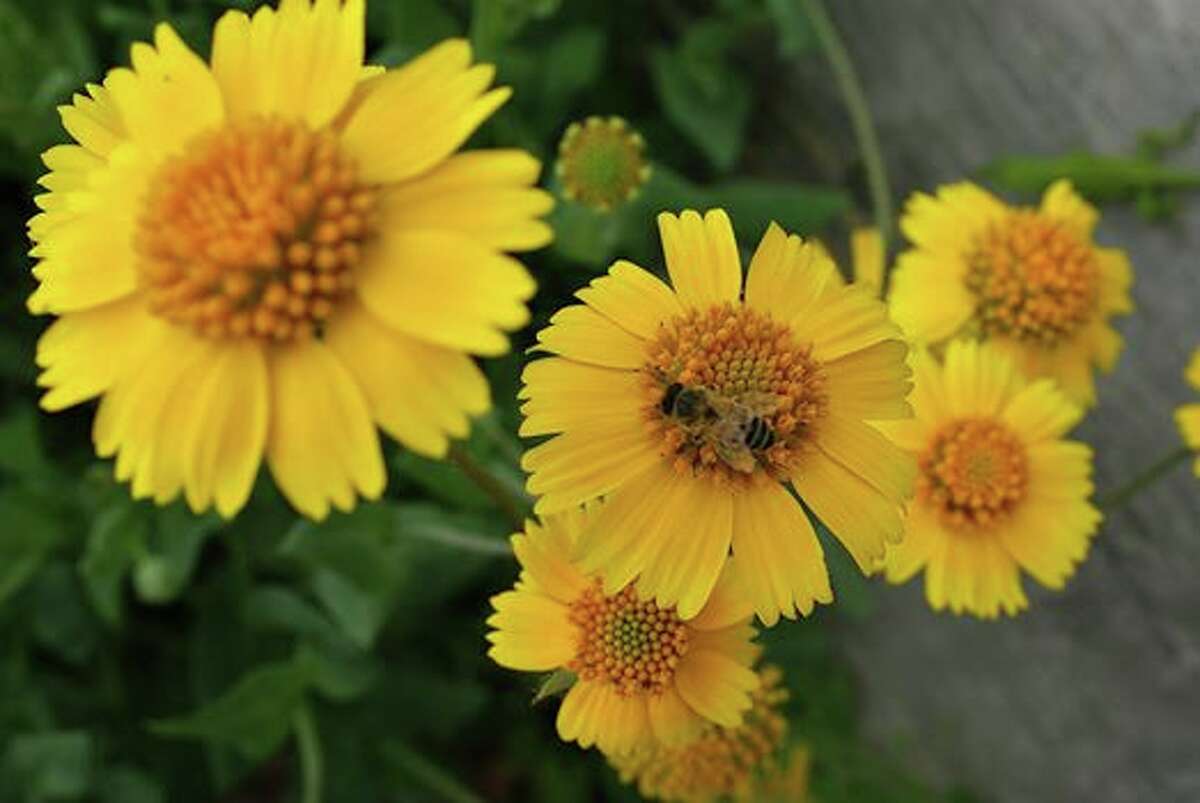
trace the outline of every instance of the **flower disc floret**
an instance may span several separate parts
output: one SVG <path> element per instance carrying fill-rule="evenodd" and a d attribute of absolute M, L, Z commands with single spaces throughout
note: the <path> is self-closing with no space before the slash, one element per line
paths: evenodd
<path fill-rule="evenodd" d="M 614 595 L 604 595 L 601 582 L 597 580 L 570 607 L 569 617 L 580 633 L 578 652 L 569 668 L 582 678 L 610 683 L 624 696 L 643 694 L 660 695 L 669 687 L 680 660 L 688 648 L 689 630 L 672 609 L 661 609 L 651 601 L 640 601 L 631 586 Z"/>
<path fill-rule="evenodd" d="M 969 419 L 952 422 L 935 435 L 930 445 L 919 460 L 918 496 L 921 502 L 932 506 L 945 524 L 955 529 L 968 529 L 986 527 L 1008 518 L 1026 495 L 1029 476 L 1026 448 L 1004 424 L 986 419 Z"/>
<path fill-rule="evenodd" d="M 141 282 L 148 290 L 151 310 L 172 322 L 184 324 L 207 336 L 250 336 L 278 340 L 310 336 L 354 283 L 354 272 L 371 231 L 376 191 L 359 184 L 353 163 L 340 153 L 336 137 L 328 132 L 312 132 L 302 123 L 263 119 L 234 124 L 203 136 L 160 169 L 152 184 L 136 240 Z"/>

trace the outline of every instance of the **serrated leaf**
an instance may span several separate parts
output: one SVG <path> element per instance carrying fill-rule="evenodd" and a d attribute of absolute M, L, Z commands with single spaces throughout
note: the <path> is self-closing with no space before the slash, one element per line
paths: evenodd
<path fill-rule="evenodd" d="M 262 761 L 278 749 L 290 730 L 293 716 L 301 704 L 312 680 L 312 669 L 306 662 L 289 661 L 258 668 L 245 675 L 230 689 L 191 714 L 180 717 L 153 721 L 148 724 L 150 731 L 160 736 L 195 739 L 234 748 L 251 761 Z"/>

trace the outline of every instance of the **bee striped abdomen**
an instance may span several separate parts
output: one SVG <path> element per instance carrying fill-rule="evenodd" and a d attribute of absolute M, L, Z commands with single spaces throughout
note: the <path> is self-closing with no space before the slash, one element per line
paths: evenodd
<path fill-rule="evenodd" d="M 775 442 L 775 434 L 769 425 L 760 417 L 754 417 L 748 422 L 744 439 L 745 445 L 752 450 L 763 450 L 768 448 Z"/>

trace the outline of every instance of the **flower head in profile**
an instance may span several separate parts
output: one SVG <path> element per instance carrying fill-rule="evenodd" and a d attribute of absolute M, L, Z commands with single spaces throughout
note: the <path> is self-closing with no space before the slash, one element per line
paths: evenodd
<path fill-rule="evenodd" d="M 1181 406 L 1176 412 L 1176 418 L 1183 440 L 1188 447 L 1200 453 L 1200 402 Z M 1200 391 L 1200 349 L 1196 349 L 1185 375 L 1188 382 L 1195 389 Z M 1200 456 L 1193 465 L 1196 476 L 1200 478 Z"/>
<path fill-rule="evenodd" d="M 656 744 L 676 744 L 696 737 L 706 722 L 736 727 L 750 707 L 758 679 L 750 668 L 758 654 L 750 612 L 731 572 L 725 572 L 707 604 L 695 617 L 685 620 L 675 611 L 639 597 L 631 586 L 606 594 L 598 578 L 582 570 L 576 558 L 579 536 L 604 511 L 601 505 L 548 517 L 542 526 L 529 522 L 524 533 L 513 536 L 512 545 L 523 570 L 514 589 L 493 597 L 489 655 L 504 667 L 528 671 L 571 670 L 578 678 L 563 700 L 557 716 L 557 731 L 564 740 L 618 754 Z"/>
<path fill-rule="evenodd" d="M 488 386 L 469 355 L 496 355 L 509 349 L 505 332 L 524 325 L 534 282 L 522 265 L 502 252 L 538 248 L 552 236 L 539 217 L 553 202 L 533 186 L 540 166 L 523 151 L 455 151 L 510 94 L 490 87 L 493 67 L 473 64 L 467 42 L 447 41 L 397 70 L 364 67 L 364 0 L 282 0 L 278 9 L 226 13 L 216 26 L 210 63 L 198 58 L 166 24 L 157 27 L 154 44 L 134 44 L 131 68 L 119 68 L 61 109 L 63 124 L 77 143 L 49 149 L 40 213 L 29 222 L 39 286 L 28 302 L 32 312 L 59 316 L 38 345 L 42 407 L 53 412 L 100 396 L 93 437 L 99 456 L 116 456 L 117 478 L 131 481 L 134 495 L 164 503 L 183 493 L 192 508 L 232 516 L 244 504 L 264 457 L 283 493 L 300 511 L 314 518 L 380 494 L 386 482 L 376 425 L 415 451 L 438 457 L 489 404 Z"/>
<path fill-rule="evenodd" d="M 780 765 L 778 755 L 787 735 L 788 722 L 778 709 L 789 695 L 780 684 L 782 675 L 778 667 L 768 666 L 759 671 L 760 687 L 753 693 L 753 705 L 740 725 L 733 727 L 707 724 L 696 738 L 679 745 L 654 745 L 626 754 L 610 754 L 606 757 L 624 782 L 635 784 L 640 794 L 649 799 L 682 803 L 713 803 L 724 800 L 756 802 L 776 797 L 784 791 L 800 793 L 788 801 L 804 801 L 807 788 L 807 757 L 802 755 L 794 767 L 790 761 L 786 768 Z"/>
<path fill-rule="evenodd" d="M 911 459 L 866 422 L 909 416 L 907 347 L 879 301 L 862 289 L 844 285 L 830 259 L 772 224 L 752 258 L 744 284 L 738 249 L 728 216 L 717 211 L 659 215 L 659 225 L 673 289 L 639 266 L 621 260 L 576 295 L 585 303 L 560 310 L 538 337 L 541 348 L 557 356 L 534 361 L 525 370 L 523 436 L 556 435 L 525 453 L 524 462 L 540 513 L 554 513 L 604 495 L 609 501 L 582 538 L 583 568 L 602 573 L 607 593 L 636 581 L 638 591 L 689 618 L 703 607 L 731 551 L 752 606 L 767 625 L 832 599 L 821 547 L 799 497 L 845 545 L 864 570 L 870 570 L 902 532 L 899 507 L 910 492 L 916 469 Z"/>
<path fill-rule="evenodd" d="M 1112 316 L 1130 312 L 1131 267 L 1124 251 L 1096 246 L 1092 236 L 1099 213 L 1062 180 L 1048 188 L 1038 208 L 1012 207 L 975 185 L 964 183 L 941 187 L 935 196 L 917 193 L 910 201 L 900 225 L 914 247 L 900 256 L 889 293 L 893 317 L 913 340 L 936 348 L 958 335 L 988 340 L 1010 355 L 1028 376 L 1054 378 L 1072 399 L 1085 406 L 1095 403 L 1093 366 L 1108 372 L 1115 365 L 1123 341 L 1110 324 Z"/>
<path fill-rule="evenodd" d="M 948 345 L 943 366 L 923 352 L 914 355 L 915 387 L 911 398 L 916 418 L 882 424 L 896 442 L 917 455 L 919 467 L 916 498 L 908 507 L 905 539 L 888 550 L 885 569 L 888 580 L 901 584 L 924 568 L 926 597 L 932 607 L 989 618 L 1016 613 L 1028 606 L 1019 575 L 1022 568 L 1046 587 L 1060 590 L 1084 557 L 1102 516 L 1090 503 L 1092 456 L 1087 445 L 1062 438 L 1082 417 L 1082 409 L 1063 395 L 1051 380 L 1026 381 L 1009 356 L 993 345 L 961 340 Z"/>

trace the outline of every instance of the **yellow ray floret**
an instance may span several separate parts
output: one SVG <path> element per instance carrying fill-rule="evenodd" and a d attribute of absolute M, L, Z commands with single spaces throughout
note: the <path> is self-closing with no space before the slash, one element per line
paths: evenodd
<path fill-rule="evenodd" d="M 1176 412 L 1176 420 L 1185 444 L 1195 451 L 1200 452 L 1200 404 L 1187 404 L 1179 407 Z M 1194 354 L 1185 375 L 1188 382 L 1195 389 L 1200 391 L 1200 348 Z M 1194 473 L 1200 478 L 1200 456 L 1194 464 Z"/>
<path fill-rule="evenodd" d="M 908 507 L 905 539 L 887 550 L 886 577 L 899 584 L 924 569 L 926 597 L 933 608 L 993 619 L 1003 612 L 1012 616 L 1029 605 L 1019 577 L 1021 568 L 1050 589 L 1061 589 L 1084 557 L 1102 516 L 1090 502 L 1092 455 L 1087 445 L 1062 438 L 1082 417 L 1082 409 L 1061 393 L 1050 379 L 1027 381 L 1007 354 L 993 345 L 958 339 L 948 345 L 943 366 L 922 351 L 914 355 L 913 419 L 880 424 L 896 441 L 918 458 L 917 496 Z"/>
<path fill-rule="evenodd" d="M 609 753 L 623 753 L 652 746 L 678 744 L 694 738 L 708 722 L 736 728 L 751 705 L 758 679 L 750 667 L 760 651 L 752 642 L 755 632 L 749 623 L 752 612 L 737 587 L 737 575 L 727 570 L 707 604 L 694 617 L 684 620 L 676 610 L 639 597 L 631 585 L 608 593 L 597 576 L 587 573 L 575 557 L 581 533 L 603 512 L 602 505 L 547 517 L 543 525 L 528 522 L 524 533 L 513 536 L 512 544 L 522 570 L 515 588 L 491 599 L 495 612 L 488 620 L 491 658 L 505 667 L 527 671 L 571 670 L 578 679 L 564 698 L 556 720 L 559 736 L 587 748 L 595 745 Z"/>
<path fill-rule="evenodd" d="M 1063 180 L 1048 188 L 1038 208 L 1011 207 L 976 185 L 964 183 L 941 187 L 935 195 L 916 194 L 909 202 L 900 225 L 913 246 L 899 257 L 889 294 L 892 316 L 916 342 L 937 348 L 958 335 L 987 340 L 1009 353 L 1029 376 L 1054 378 L 1072 399 L 1086 406 L 1095 403 L 1093 368 L 1108 372 L 1114 367 L 1122 344 L 1109 319 L 1133 310 L 1129 294 L 1133 274 L 1124 251 L 1096 246 L 1092 235 L 1099 214 Z"/>
<path fill-rule="evenodd" d="M 535 283 L 521 264 L 503 252 L 541 248 L 552 236 L 542 218 L 553 205 L 550 196 L 534 187 L 541 167 L 530 155 L 516 150 L 455 151 L 510 94 L 492 87 L 492 67 L 474 64 L 466 41 L 448 40 L 396 70 L 364 67 L 364 0 L 283 0 L 278 7 L 225 14 L 215 28 L 211 61 L 205 64 L 166 24 L 156 28 L 153 44 L 134 44 L 129 68 L 118 68 L 60 110 L 64 127 L 76 142 L 47 150 L 38 213 L 29 223 L 38 288 L 28 301 L 32 312 L 58 316 L 37 347 L 44 409 L 55 411 L 99 397 L 94 436 L 98 455 L 115 457 L 117 477 L 130 481 L 134 495 L 165 503 L 182 494 L 196 512 L 214 507 L 227 518 L 243 507 L 264 458 L 284 495 L 304 514 L 317 518 L 380 494 L 386 481 L 376 426 L 418 452 L 437 457 L 490 405 L 488 386 L 470 355 L 496 355 L 508 350 L 507 333 L 525 324 Z"/>
<path fill-rule="evenodd" d="M 522 435 L 555 435 L 526 453 L 524 464 L 541 513 L 559 512 L 604 495 L 610 500 L 580 544 L 585 569 L 602 573 L 608 592 L 635 581 L 641 593 L 690 617 L 704 606 L 732 549 L 756 613 L 767 625 L 832 599 L 820 543 L 798 497 L 824 522 L 866 571 L 882 558 L 886 543 L 901 537 L 900 506 L 909 495 L 915 472 L 912 460 L 866 422 L 908 416 L 906 346 L 879 301 L 860 288 L 846 286 L 825 253 L 771 225 L 752 259 L 744 283 L 738 248 L 725 212 L 661 214 L 659 224 L 671 286 L 638 266 L 621 260 L 577 294 L 583 303 L 560 310 L 538 337 L 540 348 L 556 356 L 531 362 L 524 373 Z"/>

